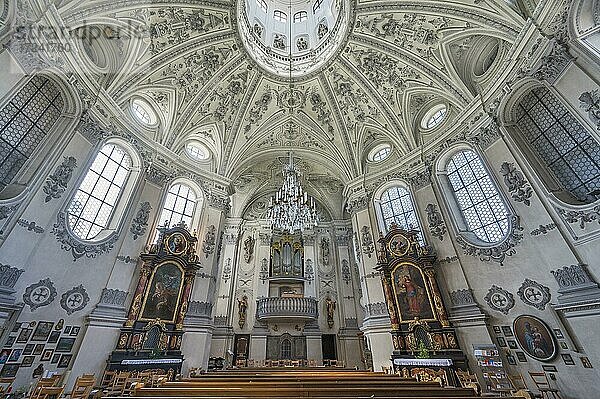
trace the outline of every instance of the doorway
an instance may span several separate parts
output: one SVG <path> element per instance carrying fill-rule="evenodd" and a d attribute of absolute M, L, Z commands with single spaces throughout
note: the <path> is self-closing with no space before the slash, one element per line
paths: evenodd
<path fill-rule="evenodd" d="M 336 345 L 336 334 L 322 334 L 322 346 L 323 360 L 337 360 Z"/>

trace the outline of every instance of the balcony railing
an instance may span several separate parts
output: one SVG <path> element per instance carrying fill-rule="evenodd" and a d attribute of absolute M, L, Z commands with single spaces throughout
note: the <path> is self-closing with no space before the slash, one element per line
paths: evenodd
<path fill-rule="evenodd" d="M 293 319 L 316 320 L 318 317 L 318 302 L 315 298 L 303 297 L 299 298 L 291 297 L 270 297 L 257 299 L 257 319 L 261 321 L 271 319 Z"/>

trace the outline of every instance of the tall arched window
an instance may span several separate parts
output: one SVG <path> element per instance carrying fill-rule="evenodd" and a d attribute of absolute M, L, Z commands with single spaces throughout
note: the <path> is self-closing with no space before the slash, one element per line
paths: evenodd
<path fill-rule="evenodd" d="M 89 169 L 74 195 L 67 210 L 68 216 L 68 223 L 71 230 L 78 238 L 85 240 L 94 240 L 103 229 L 107 228 L 113 216 L 115 208 L 130 175 L 132 162 L 130 155 L 121 147 L 113 143 L 104 145 L 95 158 Z"/>
<path fill-rule="evenodd" d="M 4 189 L 8 184 L 12 183 L 24 164 L 28 161 L 35 151 L 40 142 L 44 139 L 58 119 L 64 107 L 64 100 L 58 86 L 50 80 L 37 74 L 21 88 L 8 103 L 4 105 L 0 111 L 0 190 Z"/>
<path fill-rule="evenodd" d="M 281 358 L 284 359 L 291 359 L 292 357 L 292 345 L 290 340 L 288 339 L 284 339 L 281 343 Z"/>
<path fill-rule="evenodd" d="M 415 210 L 410 192 L 404 186 L 395 185 L 385 190 L 379 198 L 378 202 L 380 213 L 380 221 L 384 225 L 379 227 L 384 231 L 388 231 L 393 223 L 406 230 L 419 230 L 419 240 L 423 243 L 423 237 L 418 219 Z"/>
<path fill-rule="evenodd" d="M 159 222 L 160 225 L 172 226 L 183 221 L 187 226 L 191 227 L 197 200 L 197 196 L 195 192 L 192 188 L 185 184 L 178 183 L 171 186 L 167 194 L 160 217 Z"/>
<path fill-rule="evenodd" d="M 477 238 L 486 243 L 496 243 L 505 238 L 509 230 L 509 212 L 495 185 L 487 171 L 480 157 L 473 150 L 467 149 L 456 152 L 446 164 L 446 172 L 456 204 L 465 221 L 467 230 L 475 234 Z"/>
<path fill-rule="evenodd" d="M 532 90 L 519 101 L 516 112 L 516 128 L 521 134 L 522 138 L 565 190 L 578 200 L 589 204 L 600 198 L 600 144 L 592 137 L 590 133 L 561 103 L 546 87 L 539 87 Z"/>

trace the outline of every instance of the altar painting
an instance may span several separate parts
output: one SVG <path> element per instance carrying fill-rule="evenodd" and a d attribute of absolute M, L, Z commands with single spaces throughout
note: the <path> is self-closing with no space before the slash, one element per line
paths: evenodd
<path fill-rule="evenodd" d="M 164 263 L 156 268 L 152 276 L 146 296 L 142 313 L 142 319 L 151 320 L 158 319 L 169 322 L 174 322 L 182 284 L 183 282 L 183 273 L 179 266 L 173 263 Z"/>
<path fill-rule="evenodd" d="M 435 320 L 434 313 L 425 280 L 420 269 L 413 265 L 405 263 L 398 266 L 392 271 L 392 279 L 395 297 L 401 321 L 406 322 L 413 320 L 416 318 L 423 320 Z"/>

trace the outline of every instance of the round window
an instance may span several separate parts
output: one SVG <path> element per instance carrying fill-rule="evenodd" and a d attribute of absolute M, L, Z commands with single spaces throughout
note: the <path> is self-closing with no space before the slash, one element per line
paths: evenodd
<path fill-rule="evenodd" d="M 149 104 L 144 100 L 137 98 L 131 102 L 131 111 L 138 121 L 146 125 L 153 125 L 157 123 L 157 115 Z"/>
<path fill-rule="evenodd" d="M 425 129 L 432 129 L 439 126 L 444 120 L 447 112 L 447 108 L 444 104 L 440 104 L 433 107 L 426 113 L 421 122 L 421 127 Z"/>
<path fill-rule="evenodd" d="M 391 145 L 386 143 L 381 145 L 377 146 L 370 151 L 368 158 L 369 161 L 376 162 L 380 162 L 388 158 L 391 153 L 392 149 Z"/>
<path fill-rule="evenodd" d="M 208 149 L 203 145 L 197 142 L 191 142 L 186 145 L 186 152 L 190 158 L 199 161 L 205 160 L 210 157 L 210 153 Z"/>

